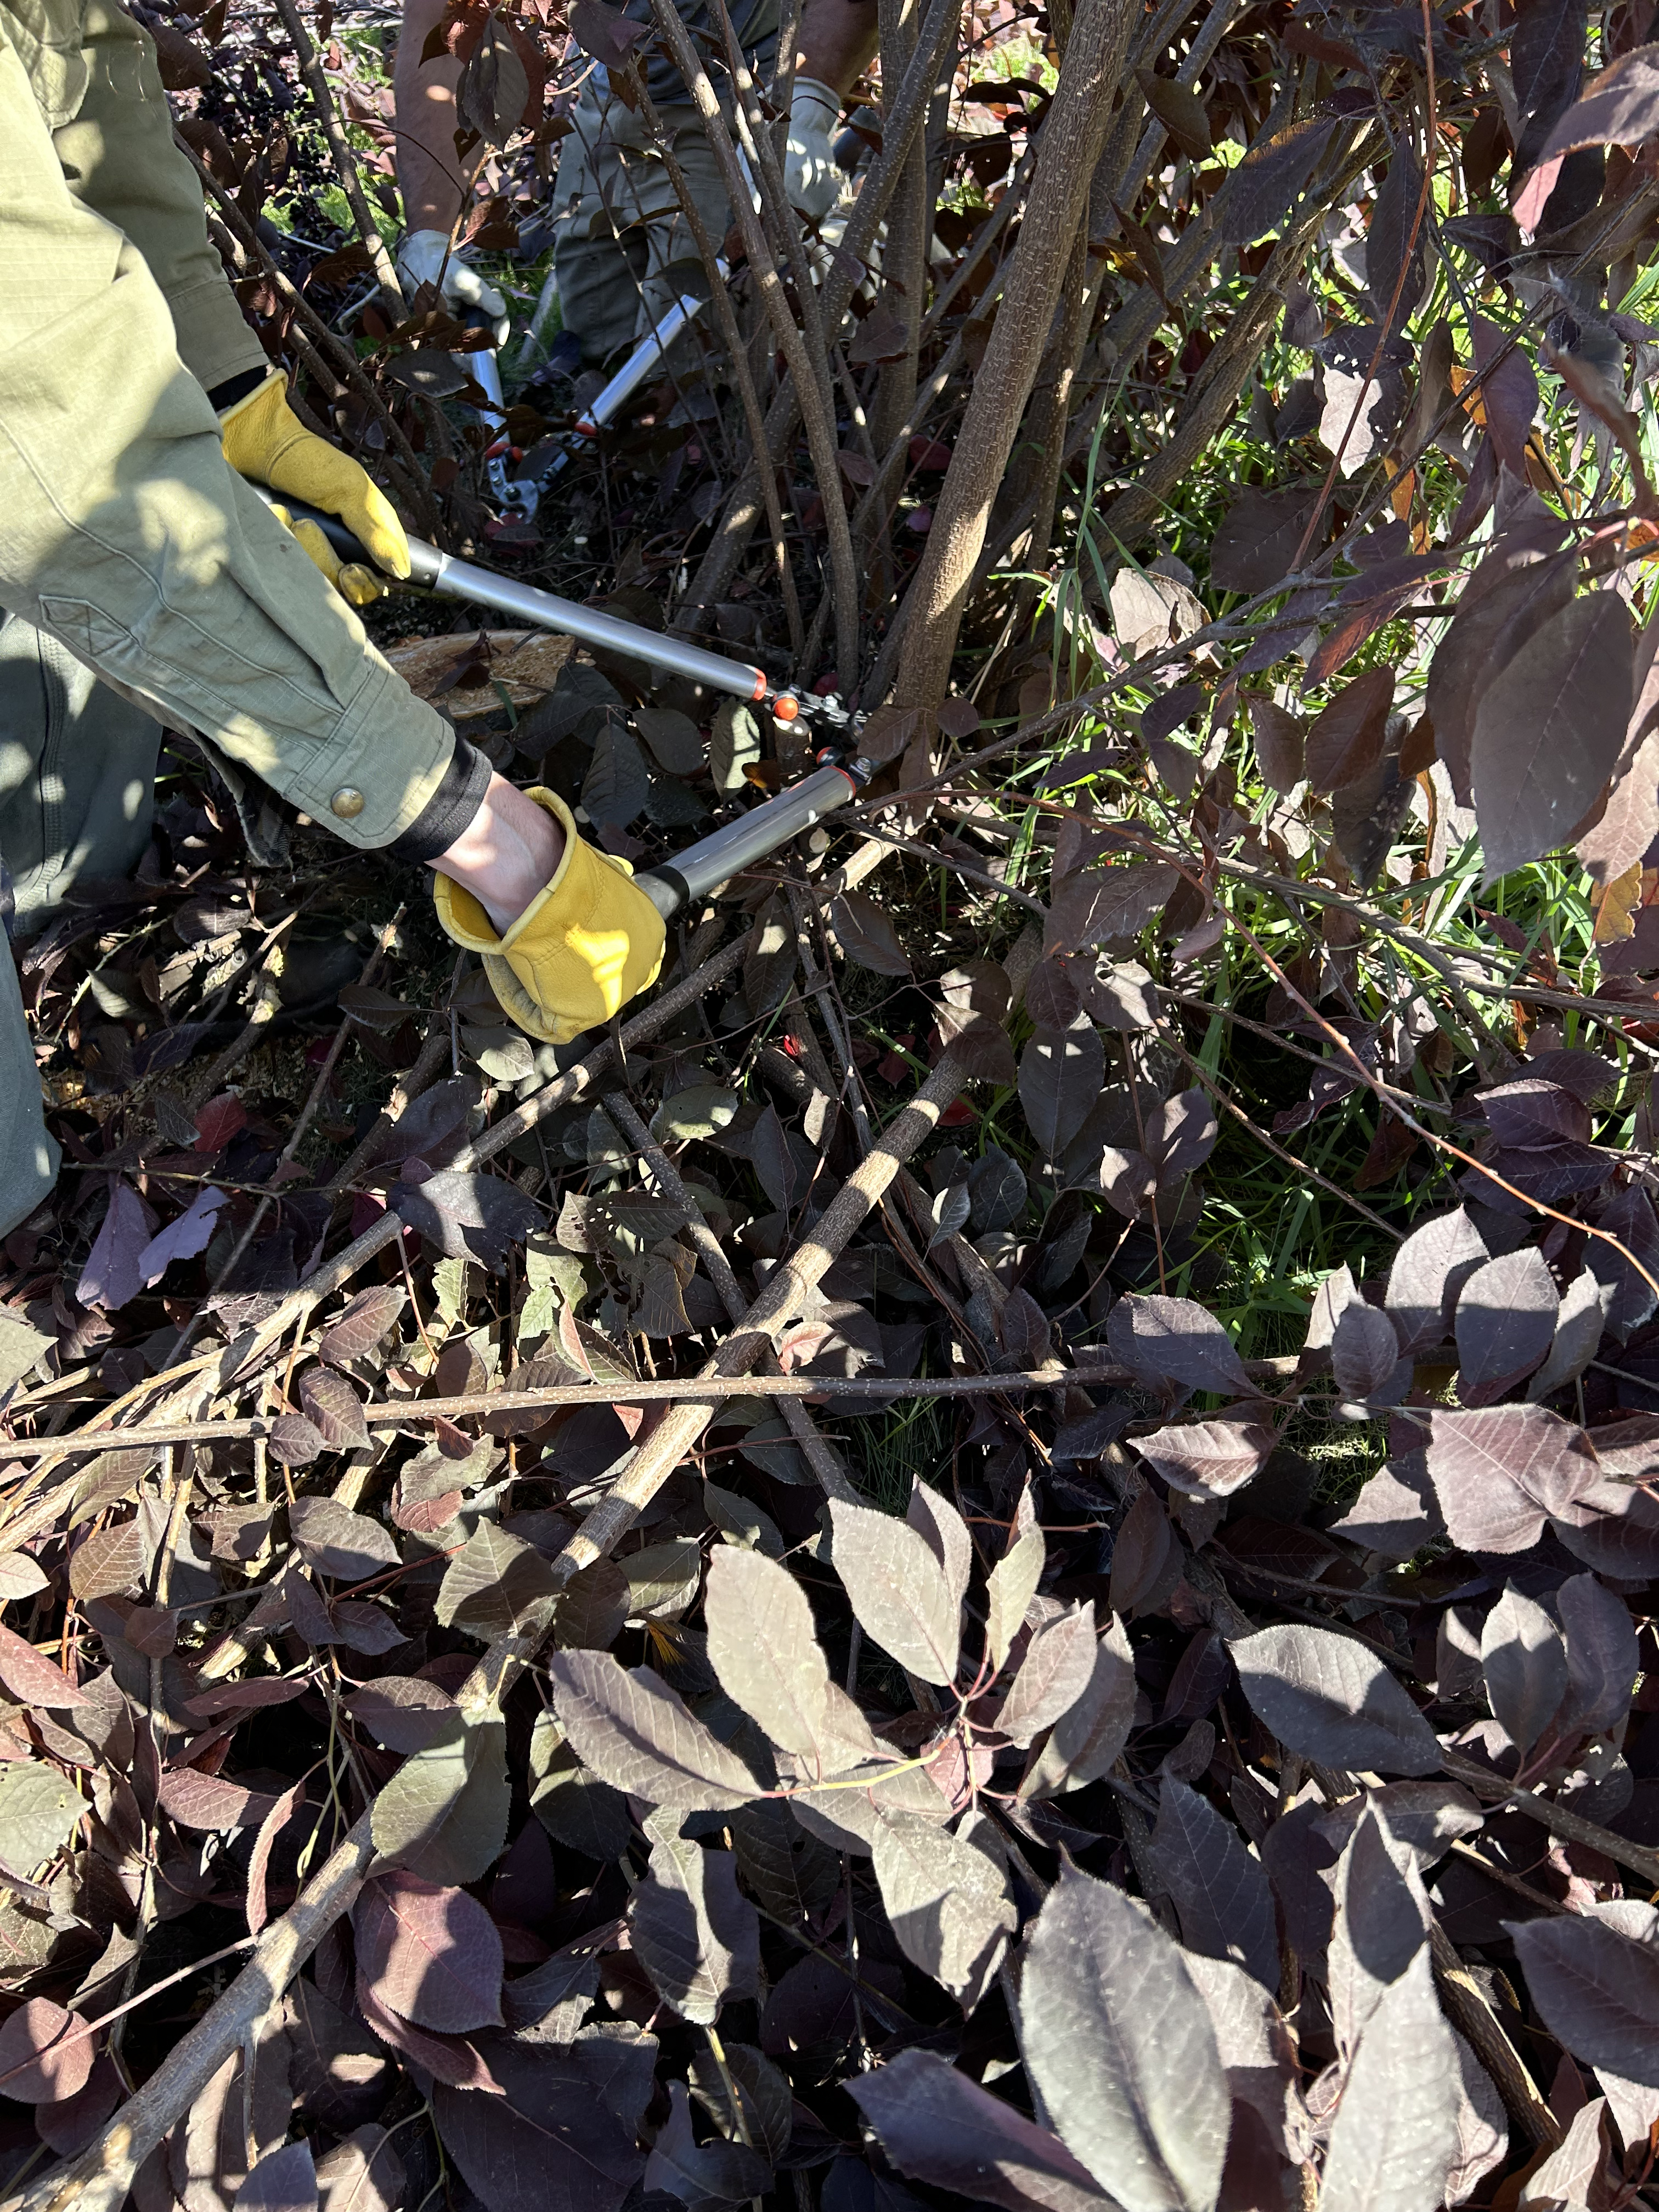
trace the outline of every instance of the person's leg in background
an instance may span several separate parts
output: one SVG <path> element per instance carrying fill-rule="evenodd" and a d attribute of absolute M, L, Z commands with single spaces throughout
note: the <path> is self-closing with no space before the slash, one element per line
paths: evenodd
<path fill-rule="evenodd" d="M 584 366 L 598 369 L 635 343 L 640 284 L 646 272 L 647 248 L 624 160 L 623 141 L 637 137 L 637 125 L 623 103 L 612 98 L 604 70 L 592 71 L 570 112 L 571 131 L 560 142 L 559 167 L 553 189 L 555 267 L 562 324 L 580 343 Z"/>
<path fill-rule="evenodd" d="M 38 934 L 75 887 L 129 880 L 149 842 L 161 728 L 152 718 L 103 684 L 55 641 L 15 617 L 0 618 L 0 856 L 9 878 L 12 907 L 7 931 L 19 940 Z M 0 1119 L 0 1237 L 27 1218 L 50 1192 L 58 1176 L 59 1150 L 45 1128 L 33 1046 L 25 1016 L 15 965 L 9 945 L 0 949 L 0 1079 L 9 1110 Z"/>
<path fill-rule="evenodd" d="M 448 0 L 404 0 L 393 66 L 397 173 L 408 232 L 435 231 L 449 236 L 459 215 L 470 182 L 455 152 L 456 112 L 455 95 L 461 64 L 447 52 L 428 60 L 422 58 L 428 36 L 443 21 Z"/>
<path fill-rule="evenodd" d="M 647 145 L 630 165 L 641 209 L 647 250 L 635 333 L 641 338 L 685 295 L 708 299 L 709 278 L 661 156 Z M 724 183 L 701 118 L 693 106 L 676 105 L 658 109 L 660 120 L 706 227 L 717 244 L 723 240 L 732 221 Z"/>

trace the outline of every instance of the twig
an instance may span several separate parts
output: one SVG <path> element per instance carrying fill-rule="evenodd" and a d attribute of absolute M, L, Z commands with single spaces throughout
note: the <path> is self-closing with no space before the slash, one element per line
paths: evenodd
<path fill-rule="evenodd" d="M 446 1011 L 441 1007 L 434 1010 L 428 1032 L 414 1065 L 399 1078 L 376 1122 L 324 1188 L 331 1195 L 350 1184 L 356 1176 L 376 1161 L 386 1141 L 412 1103 L 431 1085 L 450 1054 L 450 1041 Z M 452 998 L 462 978 L 466 957 L 464 952 L 457 960 L 449 994 Z"/>
<path fill-rule="evenodd" d="M 266 1929 L 248 1967 L 172 2051 L 157 2071 L 82 2154 L 6 2205 L 3 2212 L 118 2212 L 137 2168 L 282 1993 L 321 1935 L 350 1906 L 374 1856 L 371 1811 L 364 1814 L 286 1915 Z M 755 1364 L 770 1335 L 846 1247 L 905 1158 L 937 1127 L 939 1116 L 968 1078 L 947 1054 L 814 1226 L 811 1243 L 781 1261 L 710 1365 L 714 1403 Z M 638 1449 L 633 1462 L 614 1488 L 586 1518 L 553 1564 L 553 1575 L 561 1590 L 581 1568 L 607 1553 L 706 1426 L 714 1406 L 705 1401 L 673 1410 Z M 547 1598 L 527 1607 L 522 1628 L 496 1638 L 462 1686 L 457 1701 L 465 1717 L 475 1721 L 498 1715 L 506 1694 L 550 1632 L 556 1598 Z M 785 1379 L 758 1378 L 763 1388 L 779 1389 Z M 669 1386 L 684 1392 L 694 1382 Z"/>
<path fill-rule="evenodd" d="M 244 2034 L 269 2012 L 327 1929 L 351 1906 L 375 1854 L 366 1813 L 303 1890 L 288 1913 L 263 1931 L 248 1966 L 187 2033 L 174 2043 L 155 2071 L 106 2125 L 87 2150 L 7 2200 L 5 2212 L 120 2212 L 137 2169 L 181 2114 L 189 2109 L 227 2058 L 240 2047 Z"/>
<path fill-rule="evenodd" d="M 1000 313 L 994 325 L 915 577 L 906 597 L 896 704 L 933 708 L 944 695 L 973 570 L 982 547 L 992 508 L 1030 392 L 1093 170 L 1109 121 L 1110 102 L 1133 16 L 1122 0 L 1085 0 L 1079 10 L 1046 119 L 1025 214 L 1011 262 L 1006 289 L 1018 312 Z"/>
<path fill-rule="evenodd" d="M 1322 1030 L 1341 1056 L 1350 1063 L 1363 1086 L 1389 1104 L 1396 1117 L 1431 1147 L 1455 1159 L 1533 1210 L 1611 1248 L 1659 1297 L 1659 1279 L 1613 1232 L 1563 1212 L 1536 1196 L 1522 1191 L 1492 1168 L 1450 1139 L 1426 1127 L 1401 1101 L 1402 1095 L 1370 1069 L 1348 1038 L 1305 996 L 1250 929 L 1231 914 L 1226 920 L 1302 1012 Z M 1125 828 L 1116 832 L 1131 849 L 1151 851 L 1170 862 L 1192 886 L 1203 893 L 1206 886 L 1194 871 L 1137 832 Z"/>
<path fill-rule="evenodd" d="M 243 1376 L 298 1320 L 349 1280 L 364 1265 L 402 1234 L 404 1224 L 390 1210 L 291 1295 L 258 1329 L 238 1371 Z M 536 1093 L 457 1154 L 451 1164 L 457 1172 L 469 1172 L 530 1132 L 544 1118 L 584 1095 L 612 1062 L 616 1048 L 607 1036 L 576 1066 Z M 620 1042 L 627 1051 L 651 1041 L 685 1008 L 736 972 L 742 965 L 747 941 L 740 938 L 707 961 L 623 1027 Z"/>
<path fill-rule="evenodd" d="M 1114 1361 L 1066 1368 L 1058 1363 L 1038 1369 L 1000 1374 L 906 1378 L 753 1375 L 742 1369 L 704 1370 L 701 1375 L 620 1382 L 554 1384 L 532 1389 L 372 1403 L 362 1409 L 370 1429 L 398 1431 L 441 1419 L 457 1421 L 597 1403 L 673 1404 L 691 1401 L 708 1410 L 726 1398 L 801 1400 L 876 1399 L 892 1402 L 1052 1390 L 1066 1386 L 1123 1387 L 1144 1379 Z M 45 1438 L 7 1439 L 3 1449 L 9 1458 L 117 1446 L 121 1449 L 270 1437 L 275 1419 L 254 1416 L 149 1425 L 98 1432 L 77 1448 L 76 1432 Z M 1294 1358 L 1245 1362 L 1247 1369 L 1263 1381 L 1284 1381 L 1295 1369 Z M 893 1179 L 893 1162 L 883 1142 L 871 1156 L 879 1163 L 872 1175 L 884 1190 Z M 933 1097 L 920 1094 L 913 1104 L 918 1114 L 933 1111 Z M 902 1133 L 908 1149 L 921 1139 L 908 1128 Z M 952 1063 L 958 1086 L 968 1078 Z"/>
<path fill-rule="evenodd" d="M 767 513 L 793 652 L 799 658 L 805 644 L 801 610 L 789 557 L 775 471 L 763 463 L 766 451 L 765 420 L 726 277 L 721 274 L 718 248 L 641 76 L 639 87 L 642 112 L 703 263 L 710 290 L 711 305 L 726 350 L 728 368 L 738 393 Z"/>
<path fill-rule="evenodd" d="M 1364 406 L 1401 305 L 1431 199 L 1438 141 L 1432 21 L 1429 0 L 1421 0 L 1426 81 L 1425 155 L 1418 198 L 1393 289 L 1369 364 L 1303 533 L 1292 566 L 1299 565 L 1315 538 L 1326 506 L 1340 469 L 1346 447 Z M 1403 158 L 1401 148 L 1396 146 L 1394 160 Z"/>
<path fill-rule="evenodd" d="M 1659 1888 L 1659 1852 L 1647 1849 L 1529 1790 L 1520 1788 L 1456 1753 L 1442 1750 L 1442 1771 L 1489 1802 L 1524 1814 L 1564 1841 L 1581 1843 L 1639 1876 L 1650 1888 Z"/>
<path fill-rule="evenodd" d="M 443 526 L 424 471 L 404 429 L 351 351 L 296 289 L 268 252 L 238 205 L 187 143 L 175 133 L 174 143 L 187 158 L 231 234 L 245 253 L 253 258 L 293 319 L 308 332 L 317 349 L 317 358 L 325 362 L 331 374 L 363 403 L 371 418 L 380 425 L 398 460 L 405 494 L 418 529 L 441 545 Z"/>
<path fill-rule="evenodd" d="M 590 1511 L 553 1565 L 560 1586 L 613 1547 L 707 1427 L 730 1382 L 746 1376 L 775 1334 L 801 1309 L 823 1276 L 877 1206 L 901 1166 L 937 1127 L 941 1115 L 969 1077 L 947 1052 L 912 1099 L 888 1127 L 878 1145 L 849 1176 L 811 1230 L 810 1241 L 779 1262 L 744 1316 L 700 1375 L 676 1386 L 688 1401 L 672 1408 L 637 1450 L 631 1463 L 599 1503 Z M 691 1398 L 700 1382 L 712 1386 L 712 1398 Z M 761 1389 L 775 1392 L 784 1384 L 762 1377 Z M 1016 975 L 1013 1004 L 1018 1004 L 1025 977 Z M 962 1377 L 951 1382 L 981 1386 L 981 1377 Z"/>
<path fill-rule="evenodd" d="M 655 1141 L 629 1099 L 619 1091 L 604 1094 L 603 1106 L 639 1153 L 664 1195 L 688 1213 L 687 1231 L 732 1322 L 741 1322 L 747 1302 L 719 1240 L 703 1220 L 696 1200 Z M 795 1397 L 780 1396 L 779 1411 L 827 1495 L 851 1502 L 858 1498 L 836 1455 L 820 1433 L 803 1404 Z M 762 1363 L 764 1374 L 777 1373 L 776 1355 L 767 1354 Z"/>
<path fill-rule="evenodd" d="M 342 1018 L 311 1091 L 270 1180 L 274 1181 L 293 1160 L 323 1099 L 350 1030 L 349 1017 Z M 209 1298 L 222 1289 L 250 1246 L 271 1202 L 271 1193 L 260 1197 L 248 1222 L 211 1285 Z M 359 987 L 368 984 L 394 938 L 407 908 L 400 904 L 394 916 L 385 925 L 358 977 Z M 179 1340 L 173 1361 L 182 1360 L 208 1310 L 208 1298 L 203 1298 Z"/>
<path fill-rule="evenodd" d="M 353 153 L 318 52 L 295 0 L 275 0 L 275 5 L 293 44 L 300 72 L 312 96 L 331 154 L 336 171 L 382 291 L 400 322 L 406 318 L 409 310 L 391 255 L 368 204 Z"/>
<path fill-rule="evenodd" d="M 651 0 L 659 31 L 702 116 L 708 143 L 716 159 L 743 240 L 757 289 L 793 376 L 824 511 L 836 612 L 838 666 L 843 685 L 856 681 L 860 592 L 838 460 L 834 418 L 824 362 L 815 365 L 802 331 L 791 313 L 783 284 L 758 218 L 716 94 L 672 0 Z M 799 285 L 810 287 L 811 277 L 804 269 L 799 274 Z M 757 465 L 765 465 L 765 456 L 757 453 Z"/>
<path fill-rule="evenodd" d="M 260 957 L 260 969 L 253 1006 L 241 1031 L 210 1067 L 203 1081 L 203 1097 L 211 1099 L 228 1077 L 253 1048 L 280 1006 L 277 981 L 282 972 L 285 951 L 280 941 L 298 918 L 297 911 L 284 917 L 268 936 Z M 212 1020 L 213 1013 L 204 1011 L 202 1019 Z"/>
<path fill-rule="evenodd" d="M 1437 1921 L 1431 1917 L 1429 1931 L 1434 1978 L 1448 2014 L 1470 2045 L 1498 2092 L 1508 2112 L 1534 2144 L 1555 2148 L 1563 2142 L 1563 2131 L 1498 2019 Z"/>
<path fill-rule="evenodd" d="M 1385 1221 L 1358 1197 L 1339 1185 L 1306 1162 L 1297 1158 L 1253 1121 L 1247 1113 L 1230 1097 L 1216 1076 L 1204 1067 L 1175 1036 L 1170 1024 L 1159 1024 L 1158 1037 L 1259 1144 L 1296 1172 L 1358 1212 L 1367 1222 L 1396 1243 L 1403 1241 L 1403 1232 Z"/>
<path fill-rule="evenodd" d="M 916 50 L 884 125 L 882 152 L 864 179 L 844 235 L 822 287 L 825 327 L 836 330 L 863 271 L 911 143 L 927 113 L 945 46 L 954 37 L 962 0 L 934 0 Z M 801 412 L 797 386 L 792 374 L 767 412 L 765 448 L 734 487 L 680 612 L 679 627 L 721 596 L 735 572 L 758 514 L 756 495 L 760 468 L 778 465 L 788 448 Z"/>

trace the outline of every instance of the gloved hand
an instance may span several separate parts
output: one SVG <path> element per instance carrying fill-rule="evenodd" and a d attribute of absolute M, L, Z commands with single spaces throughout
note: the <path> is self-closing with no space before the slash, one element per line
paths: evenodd
<path fill-rule="evenodd" d="M 605 1022 L 655 980 L 662 962 L 665 935 L 662 917 L 631 881 L 628 865 L 582 842 L 566 804 L 543 787 L 532 787 L 526 794 L 554 817 L 564 833 L 564 853 L 550 881 L 503 933 L 498 933 L 477 897 L 441 871 L 434 878 L 434 897 L 439 921 L 453 942 L 482 955 L 485 974 L 502 1009 L 517 1025 L 538 1040 L 559 1045 Z"/>
<path fill-rule="evenodd" d="M 225 459 L 242 477 L 339 517 L 362 542 L 380 569 L 401 579 L 411 573 L 407 537 L 394 508 L 359 465 L 304 428 L 288 405 L 285 382 L 278 372 L 250 395 L 223 410 L 219 416 Z M 362 570 L 344 570 L 315 524 L 292 524 L 285 514 L 282 518 L 330 581 L 366 574 Z"/>
<path fill-rule="evenodd" d="M 334 589 L 354 607 L 362 608 L 376 602 L 386 591 L 386 580 L 374 570 L 359 562 L 343 562 L 320 526 L 307 517 L 295 519 L 285 506 L 273 502 L 270 511 L 297 543 Z"/>
<path fill-rule="evenodd" d="M 396 258 L 396 270 L 407 290 L 413 292 L 427 283 L 439 287 L 446 301 L 459 312 L 478 307 L 493 320 L 495 346 L 504 344 L 511 327 L 505 296 L 457 252 L 451 249 L 448 234 L 431 228 L 410 232 L 404 239 Z"/>
<path fill-rule="evenodd" d="M 782 167 L 784 184 L 789 199 L 799 212 L 815 223 L 825 217 L 839 196 L 843 179 L 833 156 L 832 137 L 841 116 L 841 97 L 827 84 L 810 77 L 797 76 L 793 88 L 788 131 Z"/>

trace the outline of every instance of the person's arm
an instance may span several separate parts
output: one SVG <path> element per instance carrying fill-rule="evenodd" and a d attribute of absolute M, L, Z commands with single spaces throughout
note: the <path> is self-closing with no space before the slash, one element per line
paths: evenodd
<path fill-rule="evenodd" d="M 172 112 L 160 78 L 154 45 L 143 27 L 112 0 L 87 0 L 82 45 L 88 77 L 76 114 L 52 137 L 62 173 L 74 179 L 73 198 L 132 240 L 166 299 L 173 318 L 175 343 L 185 366 L 206 390 L 236 383 L 249 386 L 271 368 L 267 355 L 243 315 L 206 232 L 200 182 L 174 143 Z"/>
<path fill-rule="evenodd" d="M 477 812 L 449 848 L 428 865 L 471 892 L 483 908 L 496 932 L 504 933 L 556 875 L 567 842 L 561 823 L 498 773 L 492 775 Z"/>
<path fill-rule="evenodd" d="M 487 149 L 482 145 L 463 162 L 455 148 L 459 64 L 448 52 L 424 59 L 427 40 L 445 17 L 448 0 L 404 0 L 393 70 L 395 155 L 406 232 L 398 256 L 398 274 L 410 291 L 427 283 L 437 284 L 453 307 L 481 307 L 495 323 L 498 344 L 507 335 L 506 301 L 449 244 L 471 191 L 473 179 Z"/>
<path fill-rule="evenodd" d="M 833 145 L 843 96 L 875 52 L 878 42 L 877 0 L 805 0 L 800 23 L 783 167 L 786 188 L 793 206 L 814 222 L 826 216 L 840 191 L 842 179 L 834 160 Z"/>
<path fill-rule="evenodd" d="M 414 831 L 449 774 L 456 748 L 452 728 L 394 674 L 299 546 L 226 463 L 215 408 L 176 350 L 174 309 L 136 242 L 73 193 L 15 51 L 0 41 L 0 604 L 57 636 L 75 655 L 174 726 L 197 730 L 351 844 L 386 846 Z M 190 172 L 171 145 L 152 138 L 152 151 Z M 463 824 L 411 855 L 441 852 Z M 219 273 L 217 289 L 234 314 L 235 303 Z"/>
<path fill-rule="evenodd" d="M 15 50 L 0 38 L 0 605 L 57 637 L 83 663 L 173 726 L 198 731 L 347 842 L 431 865 L 477 906 L 474 933 L 509 950 L 514 1015 L 538 1035 L 572 1032 L 604 1016 L 654 977 L 664 943 L 661 919 L 620 868 L 578 839 L 567 812 L 518 792 L 392 670 L 301 546 L 228 465 L 210 398 L 179 358 L 171 302 L 131 238 L 69 191 L 59 155 Z M 314 438 L 309 444 L 357 478 L 355 465 Z"/>
<path fill-rule="evenodd" d="M 823 84 L 843 98 L 876 52 L 878 42 L 877 0 L 805 0 L 797 42 L 797 73 Z"/>
<path fill-rule="evenodd" d="M 457 122 L 456 92 L 461 64 L 447 52 L 431 59 L 422 58 L 427 40 L 445 18 L 448 0 L 404 0 L 393 66 L 394 121 L 397 173 L 408 232 L 436 231 L 447 238 L 454 232 L 470 190 L 471 175 L 464 171 L 455 149 Z"/>

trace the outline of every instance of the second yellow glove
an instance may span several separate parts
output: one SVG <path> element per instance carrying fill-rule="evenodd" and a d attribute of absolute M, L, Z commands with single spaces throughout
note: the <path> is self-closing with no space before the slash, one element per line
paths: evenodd
<path fill-rule="evenodd" d="M 285 381 L 275 374 L 250 395 L 223 411 L 219 417 L 225 458 L 242 477 L 339 517 L 352 530 L 381 571 L 404 579 L 411 573 L 407 538 L 394 507 L 359 465 L 304 427 L 288 405 Z M 294 532 L 326 574 L 330 569 L 304 534 L 303 523 Z M 312 536 L 322 535 L 312 524 Z"/>
<path fill-rule="evenodd" d="M 565 838 L 564 853 L 553 878 L 503 935 L 498 933 L 475 896 L 441 872 L 435 877 L 434 896 L 439 920 L 453 942 L 481 954 L 487 978 L 502 1010 L 520 1028 L 542 1041 L 561 1045 L 605 1022 L 655 980 L 661 965 L 665 938 L 664 921 L 650 901 L 632 884 L 629 866 L 582 842 L 566 804 L 544 788 L 532 787 L 526 793 L 559 823 Z"/>

